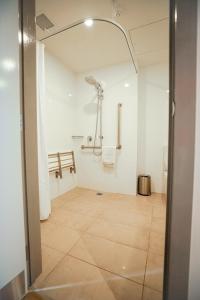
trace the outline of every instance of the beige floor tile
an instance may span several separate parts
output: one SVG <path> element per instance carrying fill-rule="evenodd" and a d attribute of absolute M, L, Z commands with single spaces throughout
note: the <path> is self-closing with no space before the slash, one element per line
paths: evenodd
<path fill-rule="evenodd" d="M 162 293 L 151 289 L 146 287 L 144 287 L 143 296 L 142 300 L 163 300 L 163 298 Z"/>
<path fill-rule="evenodd" d="M 54 225 L 51 221 L 50 223 L 50 219 L 48 219 L 48 220 L 40 222 L 41 234 L 41 241 L 43 245 L 44 243 L 44 242 L 47 236 L 54 230 L 55 230 L 55 223 Z"/>
<path fill-rule="evenodd" d="M 49 275 L 46 281 L 46 287 L 53 287 L 62 285 L 62 288 L 55 289 L 50 291 L 46 291 L 40 294 L 48 295 L 52 299 L 61 300 L 72 299 L 93 300 L 91 299 L 100 300 L 116 300 L 140 300 L 142 293 L 142 286 L 110 273 L 99 269 L 96 267 L 81 261 L 68 256 L 66 256 L 57 266 L 54 271 L 54 272 Z"/>
<path fill-rule="evenodd" d="M 116 300 L 141 300 L 142 294 L 142 284 L 144 280 L 145 267 L 147 262 L 143 300 L 161 300 L 162 281 L 163 275 L 163 258 L 164 242 L 166 201 L 158 194 L 154 194 L 150 197 L 135 196 L 109 193 L 105 193 L 101 196 L 97 196 L 95 191 L 78 187 L 57 198 L 53 203 L 53 211 L 49 220 L 41 223 L 41 229 L 42 243 L 44 248 L 43 253 L 47 260 L 42 262 L 44 271 L 37 283 L 39 287 L 43 287 L 45 278 L 45 287 L 63 284 L 68 286 L 43 293 L 50 299 L 55 300 L 77 299 L 88 300 L 95 299 Z M 72 256 L 61 257 L 68 252 Z M 146 250 L 149 245 L 148 261 Z M 148 235 L 151 229 L 151 236 Z M 88 234 L 83 234 L 86 230 Z"/>
<path fill-rule="evenodd" d="M 151 216 L 147 216 L 147 215 L 131 211 L 128 212 L 120 211 L 120 209 L 116 210 L 107 210 L 102 213 L 101 218 L 102 218 L 109 222 L 123 224 L 133 226 L 140 226 L 148 229 L 149 227 L 150 229 L 151 221 Z"/>
<path fill-rule="evenodd" d="M 153 217 L 152 220 L 151 226 L 151 230 L 156 232 L 163 233 L 164 235 L 166 228 L 166 222 L 165 218 L 159 218 Z"/>
<path fill-rule="evenodd" d="M 51 224 L 49 222 L 48 226 L 48 230 L 47 227 L 42 232 L 42 242 L 44 245 L 62 252 L 67 253 L 78 240 L 79 240 L 80 236 L 79 232 L 69 228 L 63 225 Z"/>
<path fill-rule="evenodd" d="M 151 233 L 150 231 L 150 236 L 149 251 L 155 253 L 155 254 L 164 255 L 165 243 L 165 234 L 152 231 Z"/>
<path fill-rule="evenodd" d="M 164 207 L 160 206 L 154 206 L 153 209 L 153 217 L 158 218 L 160 218 L 165 219 L 166 217 L 166 207 L 162 206 Z"/>
<path fill-rule="evenodd" d="M 144 277 L 147 254 L 145 251 L 134 248 L 129 247 L 113 242 L 100 238 L 85 234 L 79 241 L 71 250 L 69 254 L 73 256 L 89 263 L 93 264 L 106 270 L 125 277 L 129 279 L 139 283 L 143 283 Z"/>
<path fill-rule="evenodd" d="M 81 231 L 85 231 L 94 220 L 94 218 L 88 215 L 85 215 L 74 212 L 61 208 L 56 208 L 58 209 L 54 209 L 49 220 L 50 220 L 50 222 L 61 225 L 64 225 L 73 229 L 79 230 Z"/>
<path fill-rule="evenodd" d="M 113 274 L 112 273 L 101 270 L 101 274 L 103 275 L 104 279 L 111 290 L 116 300 L 140 300 L 142 295 L 142 285 L 136 283 L 118 276 Z"/>
<path fill-rule="evenodd" d="M 72 201 L 67 203 L 63 206 L 62 207 L 63 209 L 70 210 L 70 211 L 82 214 L 87 215 L 94 217 L 98 216 L 102 211 L 102 204 L 96 201 L 92 201 L 88 199 L 85 199 L 85 197 L 79 197 L 74 201 Z"/>
<path fill-rule="evenodd" d="M 86 189 L 82 190 L 84 189 L 80 190 L 78 187 L 74 187 L 76 188 L 72 189 L 64 194 L 64 197 L 68 198 L 66 199 L 71 199 L 69 198 L 73 199 L 77 197 L 82 194 L 85 190 Z"/>
<path fill-rule="evenodd" d="M 29 292 L 23 299 L 24 300 L 50 300 L 48 299 L 46 298 L 48 297 L 43 297 L 37 293 L 33 292 Z"/>
<path fill-rule="evenodd" d="M 155 254 L 149 252 L 148 256 L 147 263 L 145 278 L 145 286 L 149 287 L 158 291 L 162 291 L 163 283 L 163 268 L 164 260 L 163 256 L 162 256 Z"/>
<path fill-rule="evenodd" d="M 68 202 L 69 202 L 75 199 L 75 198 L 80 196 L 80 192 L 76 190 L 76 188 L 71 190 L 70 191 L 63 194 L 52 200 L 52 208 L 56 208 L 61 207 Z"/>
<path fill-rule="evenodd" d="M 148 249 L 149 237 L 149 230 L 144 229 L 136 226 L 130 226 L 119 224 L 109 223 L 102 219 L 100 219 L 90 225 L 87 231 L 90 234 L 110 240 L 116 242 L 121 243 L 128 246 L 138 248 L 143 250 L 147 250 Z"/>
<path fill-rule="evenodd" d="M 34 287 L 41 287 L 43 286 L 43 282 L 44 280 L 47 276 L 55 267 L 58 263 L 64 256 L 64 255 L 66 255 L 61 252 L 51 248 L 44 246 L 42 246 L 42 272 L 34 284 Z"/>
<path fill-rule="evenodd" d="M 119 211 L 119 210 L 124 213 L 132 212 L 141 213 L 144 215 L 152 216 L 152 205 L 150 204 L 144 203 L 144 201 L 138 201 L 138 199 L 129 200 L 125 200 L 121 199 L 120 200 L 116 200 L 112 201 L 104 202 L 104 210 L 109 211 L 107 210 L 114 211 Z"/>
<path fill-rule="evenodd" d="M 55 207 L 56 208 L 62 207 L 66 202 L 66 199 L 63 197 L 58 197 L 54 199 L 51 201 L 51 205 L 52 211 Z"/>
<path fill-rule="evenodd" d="M 154 193 L 153 192 L 150 198 L 150 201 L 153 206 L 159 206 L 164 207 L 166 203 L 164 200 L 164 194 Z"/>

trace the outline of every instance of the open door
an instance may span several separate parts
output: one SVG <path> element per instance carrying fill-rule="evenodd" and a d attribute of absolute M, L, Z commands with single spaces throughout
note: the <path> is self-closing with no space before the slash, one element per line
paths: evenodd
<path fill-rule="evenodd" d="M 167 230 L 165 258 L 164 300 L 186 300 L 188 294 L 189 264 L 193 188 L 194 156 L 195 132 L 196 74 L 196 51 L 197 1 L 193 0 L 170 0 L 171 9 L 170 22 L 171 31 L 170 36 L 170 133 L 169 143 L 170 145 L 169 158 L 169 165 Z M 27 220 L 27 254 L 29 262 L 29 284 L 33 283 L 41 271 L 41 250 L 39 212 L 39 204 L 37 148 L 37 130 L 36 126 L 37 122 L 36 93 L 36 56 L 35 33 L 35 0 L 22 1 L 23 13 L 23 24 L 22 24 L 24 40 L 23 51 L 23 89 L 24 137 L 25 176 L 26 196 Z"/>

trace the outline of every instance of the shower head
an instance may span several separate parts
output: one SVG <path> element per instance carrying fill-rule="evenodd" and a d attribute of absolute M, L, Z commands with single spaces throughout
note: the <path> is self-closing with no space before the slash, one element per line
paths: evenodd
<path fill-rule="evenodd" d="M 89 83 L 89 84 L 94 86 L 97 90 L 101 90 L 103 93 L 103 90 L 101 84 L 97 81 L 96 80 L 93 76 L 89 76 L 85 77 L 86 82 Z"/>
<path fill-rule="evenodd" d="M 96 86 L 98 83 L 94 77 L 92 76 L 89 76 L 85 77 L 86 82 L 92 85 Z"/>

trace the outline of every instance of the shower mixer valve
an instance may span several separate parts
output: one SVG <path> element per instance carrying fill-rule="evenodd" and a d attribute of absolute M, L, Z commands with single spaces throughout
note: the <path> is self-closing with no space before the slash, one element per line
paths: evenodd
<path fill-rule="evenodd" d="M 88 143 L 92 142 L 93 139 L 92 136 L 88 136 L 87 139 Z"/>

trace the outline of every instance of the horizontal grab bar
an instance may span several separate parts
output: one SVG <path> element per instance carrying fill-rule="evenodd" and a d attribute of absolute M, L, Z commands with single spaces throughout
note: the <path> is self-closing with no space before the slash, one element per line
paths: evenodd
<path fill-rule="evenodd" d="M 85 137 L 81 135 L 79 136 L 78 134 L 77 136 L 75 135 L 71 137 L 73 138 L 71 139 L 81 139 Z"/>
<path fill-rule="evenodd" d="M 82 150 L 87 149 L 102 149 L 102 147 L 98 146 L 93 147 L 95 146 L 89 146 L 81 145 L 81 148 Z M 116 146 L 116 150 L 117 148 L 118 150 L 122 148 L 121 147 L 123 146 L 120 145 Z"/>

